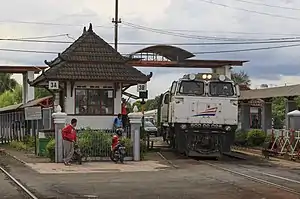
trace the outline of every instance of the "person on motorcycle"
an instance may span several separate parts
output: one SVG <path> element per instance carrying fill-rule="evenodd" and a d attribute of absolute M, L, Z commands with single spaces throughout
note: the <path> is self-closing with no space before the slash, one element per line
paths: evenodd
<path fill-rule="evenodd" d="M 111 148 L 114 153 L 118 148 L 120 139 L 122 136 L 122 130 L 118 129 L 117 129 L 115 134 L 112 139 L 112 144 Z"/>

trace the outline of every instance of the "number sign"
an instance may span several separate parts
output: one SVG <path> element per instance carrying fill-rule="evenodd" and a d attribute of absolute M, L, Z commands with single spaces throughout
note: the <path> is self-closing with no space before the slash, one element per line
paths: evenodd
<path fill-rule="evenodd" d="M 138 84 L 137 87 L 137 92 L 143 92 L 147 91 L 147 85 L 145 84 Z"/>
<path fill-rule="evenodd" d="M 59 82 L 57 81 L 49 81 L 49 89 L 53 90 L 58 89 L 59 89 Z"/>

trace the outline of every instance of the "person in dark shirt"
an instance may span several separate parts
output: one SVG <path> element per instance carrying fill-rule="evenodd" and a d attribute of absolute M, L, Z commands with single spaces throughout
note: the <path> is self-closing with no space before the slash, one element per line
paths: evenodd
<path fill-rule="evenodd" d="M 114 128 L 116 129 L 123 128 L 123 125 L 122 116 L 123 115 L 119 114 L 118 115 L 114 120 Z"/>

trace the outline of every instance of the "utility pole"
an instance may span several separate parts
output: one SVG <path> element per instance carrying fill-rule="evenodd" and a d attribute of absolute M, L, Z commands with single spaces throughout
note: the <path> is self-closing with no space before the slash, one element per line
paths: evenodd
<path fill-rule="evenodd" d="M 112 23 L 114 23 L 114 42 L 115 50 L 118 50 L 118 24 L 121 23 L 121 19 L 119 19 L 119 0 L 115 0 L 115 18 L 112 19 Z"/>

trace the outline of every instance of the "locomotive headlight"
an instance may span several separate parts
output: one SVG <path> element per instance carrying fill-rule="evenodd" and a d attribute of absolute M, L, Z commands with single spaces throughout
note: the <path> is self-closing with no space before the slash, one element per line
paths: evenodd
<path fill-rule="evenodd" d="M 194 74 L 190 74 L 189 77 L 190 80 L 195 80 L 196 79 L 196 75 Z"/>
<path fill-rule="evenodd" d="M 226 79 L 225 75 L 220 75 L 219 78 L 220 81 L 225 81 Z"/>
<path fill-rule="evenodd" d="M 182 124 L 180 127 L 182 128 L 180 129 L 186 129 L 187 127 L 187 125 L 186 124 Z"/>
<path fill-rule="evenodd" d="M 207 76 L 207 79 L 211 79 L 212 77 L 211 73 L 210 75 L 209 73 Z"/>
<path fill-rule="evenodd" d="M 207 79 L 207 75 L 205 74 L 203 74 L 202 77 L 203 79 Z"/>
<path fill-rule="evenodd" d="M 230 131 L 231 129 L 231 127 L 230 126 L 226 126 L 225 129 L 226 131 Z"/>

